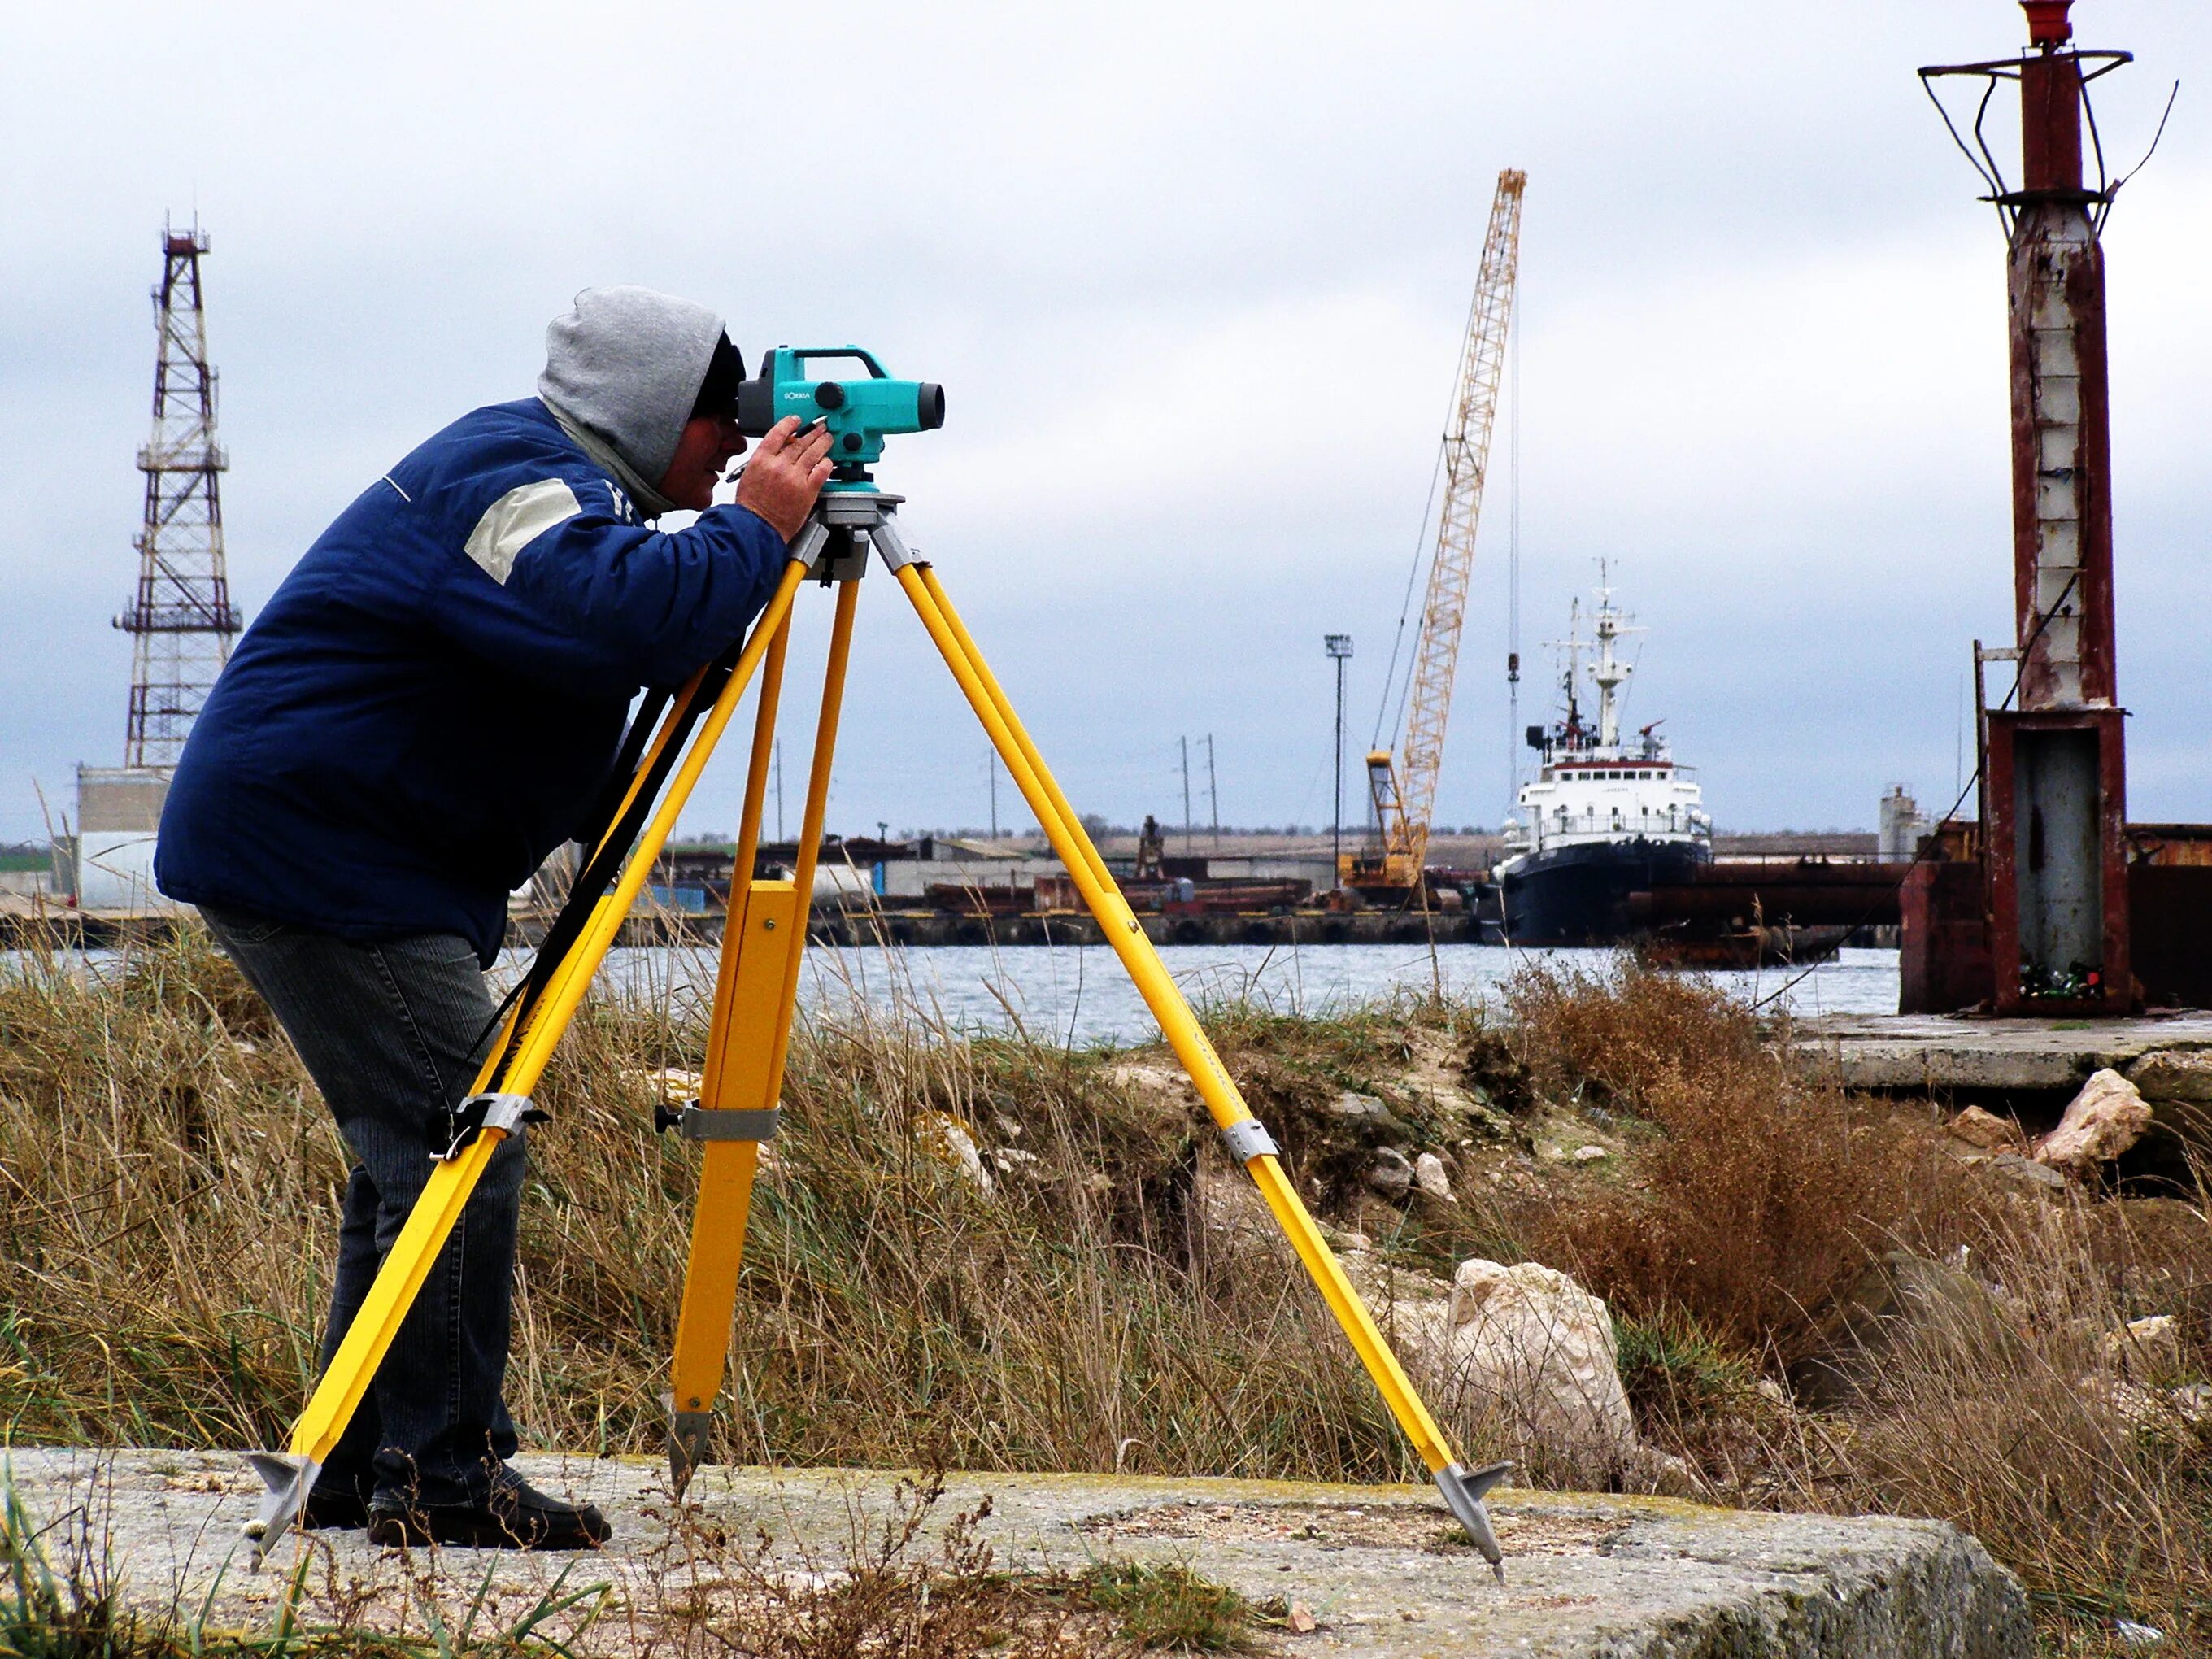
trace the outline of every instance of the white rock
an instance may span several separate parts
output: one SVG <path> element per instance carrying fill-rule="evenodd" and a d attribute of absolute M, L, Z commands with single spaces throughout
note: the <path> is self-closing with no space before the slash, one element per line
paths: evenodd
<path fill-rule="evenodd" d="M 1449 1200 L 1453 1196 L 1448 1171 L 1442 1159 L 1434 1152 L 1421 1152 L 1414 1162 L 1414 1181 L 1423 1191 L 1436 1198 Z"/>
<path fill-rule="evenodd" d="M 917 1132 L 923 1146 L 972 1186 L 988 1195 L 994 1191 L 994 1180 L 983 1163 L 975 1142 L 964 1127 L 943 1112 L 926 1113 L 918 1122 Z"/>
<path fill-rule="evenodd" d="M 2182 1359 L 2181 1334 L 2174 1316 L 2160 1315 L 2136 1320 L 2105 1335 L 2101 1343 L 2108 1359 L 2123 1375 L 2137 1381 L 2164 1381 L 2180 1371 Z"/>
<path fill-rule="evenodd" d="M 1379 1120 L 1387 1115 L 1386 1104 L 1377 1097 L 1345 1089 L 1330 1103 L 1329 1109 L 1334 1115 L 1352 1120 Z"/>
<path fill-rule="evenodd" d="M 1377 1195 L 1394 1201 L 1404 1199 L 1411 1189 L 1414 1177 L 1414 1167 L 1399 1150 L 1385 1147 L 1377 1150 L 1367 1176 L 1367 1185 Z"/>
<path fill-rule="evenodd" d="M 1572 1153 L 1572 1160 L 1577 1164 L 1586 1164 L 1601 1160 L 1610 1155 L 1607 1147 L 1594 1144 L 1582 1146 Z"/>
<path fill-rule="evenodd" d="M 1982 1172 L 2021 1193 L 2045 1199 L 2063 1200 L 2069 1189 L 2065 1176 L 2058 1170 L 2014 1152 L 2001 1152 L 1988 1158 L 1980 1166 Z"/>
<path fill-rule="evenodd" d="M 663 1067 L 641 1070 L 625 1070 L 623 1077 L 643 1084 L 665 1103 L 696 1101 L 703 1086 L 703 1075 L 699 1072 L 680 1067 Z"/>
<path fill-rule="evenodd" d="M 2130 1148 L 2152 1123 L 2153 1113 L 2135 1085 L 2109 1067 L 2094 1073 L 2066 1110 L 2058 1126 L 2036 1146 L 2033 1157 L 2045 1165 L 2077 1175 L 2087 1175 L 2097 1164 L 2115 1158 Z"/>
<path fill-rule="evenodd" d="M 1473 1258 L 1458 1267 L 1449 1303 L 1449 1364 L 1462 1385 L 1494 1398 L 1516 1429 L 1554 1450 L 1616 1468 L 1629 1465 L 1638 1449 L 1632 1416 L 1618 1371 L 1618 1351 L 1607 1304 L 1564 1273 L 1532 1262 L 1510 1267 Z"/>
<path fill-rule="evenodd" d="M 1185 1073 L 1171 1064 L 1121 1061 L 1103 1066 L 1100 1076 L 1111 1085 L 1122 1089 L 1143 1103 L 1166 1104 L 1180 1111 L 1202 1106 L 1196 1091 Z"/>
<path fill-rule="evenodd" d="M 2152 1050 L 2129 1066 L 2127 1073 L 2148 1099 L 2212 1105 L 2212 1050 Z"/>
<path fill-rule="evenodd" d="M 2018 1146 L 2022 1138 L 2016 1124 L 1998 1116 L 1976 1105 L 1968 1105 L 1947 1125 L 1949 1134 L 1971 1146 L 1993 1152 Z"/>
<path fill-rule="evenodd" d="M 2212 1385 L 2195 1384 L 2166 1389 L 2108 1377 L 2094 1376 L 2081 1379 L 2078 1386 L 2083 1398 L 2103 1404 L 2131 1427 L 2166 1433 L 2212 1423 Z"/>

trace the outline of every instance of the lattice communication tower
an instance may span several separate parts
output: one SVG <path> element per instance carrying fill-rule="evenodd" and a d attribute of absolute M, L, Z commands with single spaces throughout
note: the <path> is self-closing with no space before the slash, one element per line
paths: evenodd
<path fill-rule="evenodd" d="M 137 539 L 139 573 L 134 599 L 113 623 L 133 636 L 133 663 L 125 757 L 129 768 L 173 768 L 192 722 L 225 663 L 241 621 L 230 602 L 225 566 L 218 477 L 228 460 L 216 441 L 216 375 L 208 358 L 200 270 L 210 240 L 196 222 L 186 234 L 163 228 L 163 278 L 153 291 L 158 343 L 150 441 L 139 453 L 137 464 L 145 477 L 143 526 Z"/>

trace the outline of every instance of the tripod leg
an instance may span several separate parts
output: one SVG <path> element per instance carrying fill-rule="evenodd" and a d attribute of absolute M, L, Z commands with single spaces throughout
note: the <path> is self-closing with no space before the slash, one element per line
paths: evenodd
<path fill-rule="evenodd" d="M 908 562 L 897 568 L 897 578 L 1102 928 L 1179 1057 L 1238 1161 L 1244 1164 L 1400 1425 L 1428 1467 L 1453 1512 L 1492 1565 L 1502 1571 L 1502 1557 L 1480 1496 L 1505 1473 L 1506 1464 L 1468 1472 L 1458 1460 L 1280 1167 L 1275 1145 L 1249 1109 L 1127 902 L 1104 872 L 1103 862 L 927 565 Z"/>
<path fill-rule="evenodd" d="M 341 1437 L 494 1151 L 520 1120 L 493 1113 L 469 1144 L 435 1169 L 293 1431 L 287 1456 L 257 1452 L 249 1460 L 269 1489 L 256 1517 L 245 1528 L 258 1562 L 295 1517 L 323 1462 Z M 780 583 L 612 890 L 600 901 L 546 994 L 518 1028 L 512 1024 L 477 1079 L 476 1093 L 514 1111 L 524 1106 L 619 927 L 648 877 L 686 801 L 794 599 L 805 567 L 796 561 L 787 566 Z"/>
<path fill-rule="evenodd" d="M 672 1367 L 670 1468 L 679 1496 L 708 1448 L 714 1405 L 725 1374 L 759 1145 L 775 1133 L 784 1060 L 795 1001 L 858 593 L 856 580 L 841 582 L 793 879 L 787 882 L 750 881 L 750 858 L 740 865 L 743 906 L 733 891 L 699 1108 L 685 1115 L 685 1132 L 706 1140 Z M 753 775 L 749 780 L 746 823 L 756 827 L 767 750 L 757 726 Z"/>
<path fill-rule="evenodd" d="M 672 1480 L 679 1497 L 708 1449 L 714 1393 L 720 1387 L 722 1340 L 711 1334 L 712 1318 L 700 1316 L 726 1292 L 733 1300 L 760 1141 L 719 1135 L 705 1138 L 672 1369 L 670 1460 Z M 753 880 L 791 624 L 787 614 L 764 660 L 706 1052 L 699 1100 L 678 1126 L 687 1132 L 708 1125 L 729 1127 L 729 1117 L 705 1115 L 746 1092 L 725 1086 L 733 1010 L 752 1005 L 757 988 L 739 982 L 741 971 L 755 969 L 763 952 L 782 942 L 766 908 L 753 911 L 760 884 Z M 698 1219 L 712 1214 L 718 1224 L 702 1227 Z M 757 939 L 757 948 L 746 957 L 746 943 Z"/>
<path fill-rule="evenodd" d="M 744 889 L 743 905 L 726 921 L 725 957 L 735 956 L 738 969 L 728 982 L 730 1002 L 715 1013 L 725 1038 L 725 1060 L 704 1081 L 700 1105 L 684 1115 L 685 1134 L 705 1141 L 672 1367 L 671 1474 L 679 1496 L 708 1450 L 713 1407 L 724 1375 L 759 1146 L 775 1133 L 775 1090 L 766 1070 L 774 1054 L 787 963 L 803 942 L 804 924 L 793 882 L 757 880 Z"/>

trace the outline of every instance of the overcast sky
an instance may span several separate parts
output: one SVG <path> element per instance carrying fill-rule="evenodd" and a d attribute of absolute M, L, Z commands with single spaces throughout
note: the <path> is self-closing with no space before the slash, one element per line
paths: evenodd
<path fill-rule="evenodd" d="M 41 802 L 68 811 L 72 765 L 121 762 L 129 642 L 108 624 L 131 587 L 154 346 L 148 301 L 164 216 L 199 216 L 228 472 L 222 484 L 233 592 L 251 616 L 326 522 L 392 461 L 463 410 L 531 391 L 547 321 L 584 285 L 642 282 L 715 305 L 738 343 L 855 341 L 949 392 L 946 428 L 895 441 L 880 472 L 1080 808 L 1182 817 L 1178 738 L 1214 736 L 1224 821 L 1327 823 L 1331 683 L 1321 635 L 1351 632 L 1350 750 L 1371 737 L 1498 169 L 1528 172 L 1516 326 L 1525 723 L 1543 714 L 1546 653 L 1602 556 L 1647 633 L 1629 714 L 1671 734 L 1723 828 L 1869 825 L 1886 783 L 1948 802 L 1971 639 L 2010 635 L 2002 242 L 1911 71 L 2014 51 L 2025 29 L 2002 0 L 1883 3 L 884 6 L 835 5 L 46 7 L 14 15 L 0 74 L 0 838 L 40 834 Z M 2212 402 L 2212 9 L 2148 0 L 2081 0 L 2079 36 L 2139 58 L 2097 88 L 2107 145 L 2131 163 L 2177 76 L 2184 88 L 2162 147 L 2108 225 L 2121 693 L 2130 708 L 2131 817 L 2212 819 L 2203 698 Z M 988 817 L 986 745 L 893 584 L 868 582 L 831 827 L 978 825 Z M 1513 471 L 1501 427 L 1484 514 L 1438 821 L 1494 825 L 1506 800 L 1505 571 Z M 696 797 L 688 830 L 732 827 L 742 758 L 734 744 Z M 785 696 L 788 818 L 795 826 L 811 689 Z M 829 606 L 809 591 L 801 629 L 817 644 Z"/>

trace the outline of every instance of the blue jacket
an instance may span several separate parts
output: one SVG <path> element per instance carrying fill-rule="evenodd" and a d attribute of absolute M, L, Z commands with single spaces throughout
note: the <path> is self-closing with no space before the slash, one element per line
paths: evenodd
<path fill-rule="evenodd" d="M 624 494 L 535 398 L 476 410 L 427 441 L 373 484 L 317 539 L 240 641 L 192 728 L 167 798 L 155 866 L 160 889 L 179 901 L 244 909 L 359 939 L 437 931 L 465 935 L 489 966 L 504 933 L 507 896 L 581 824 L 611 769 L 629 703 L 643 685 L 677 685 L 733 641 L 765 605 L 787 555 L 781 537 L 747 508 L 717 505 L 684 531 L 663 534 L 641 524 Z"/>

